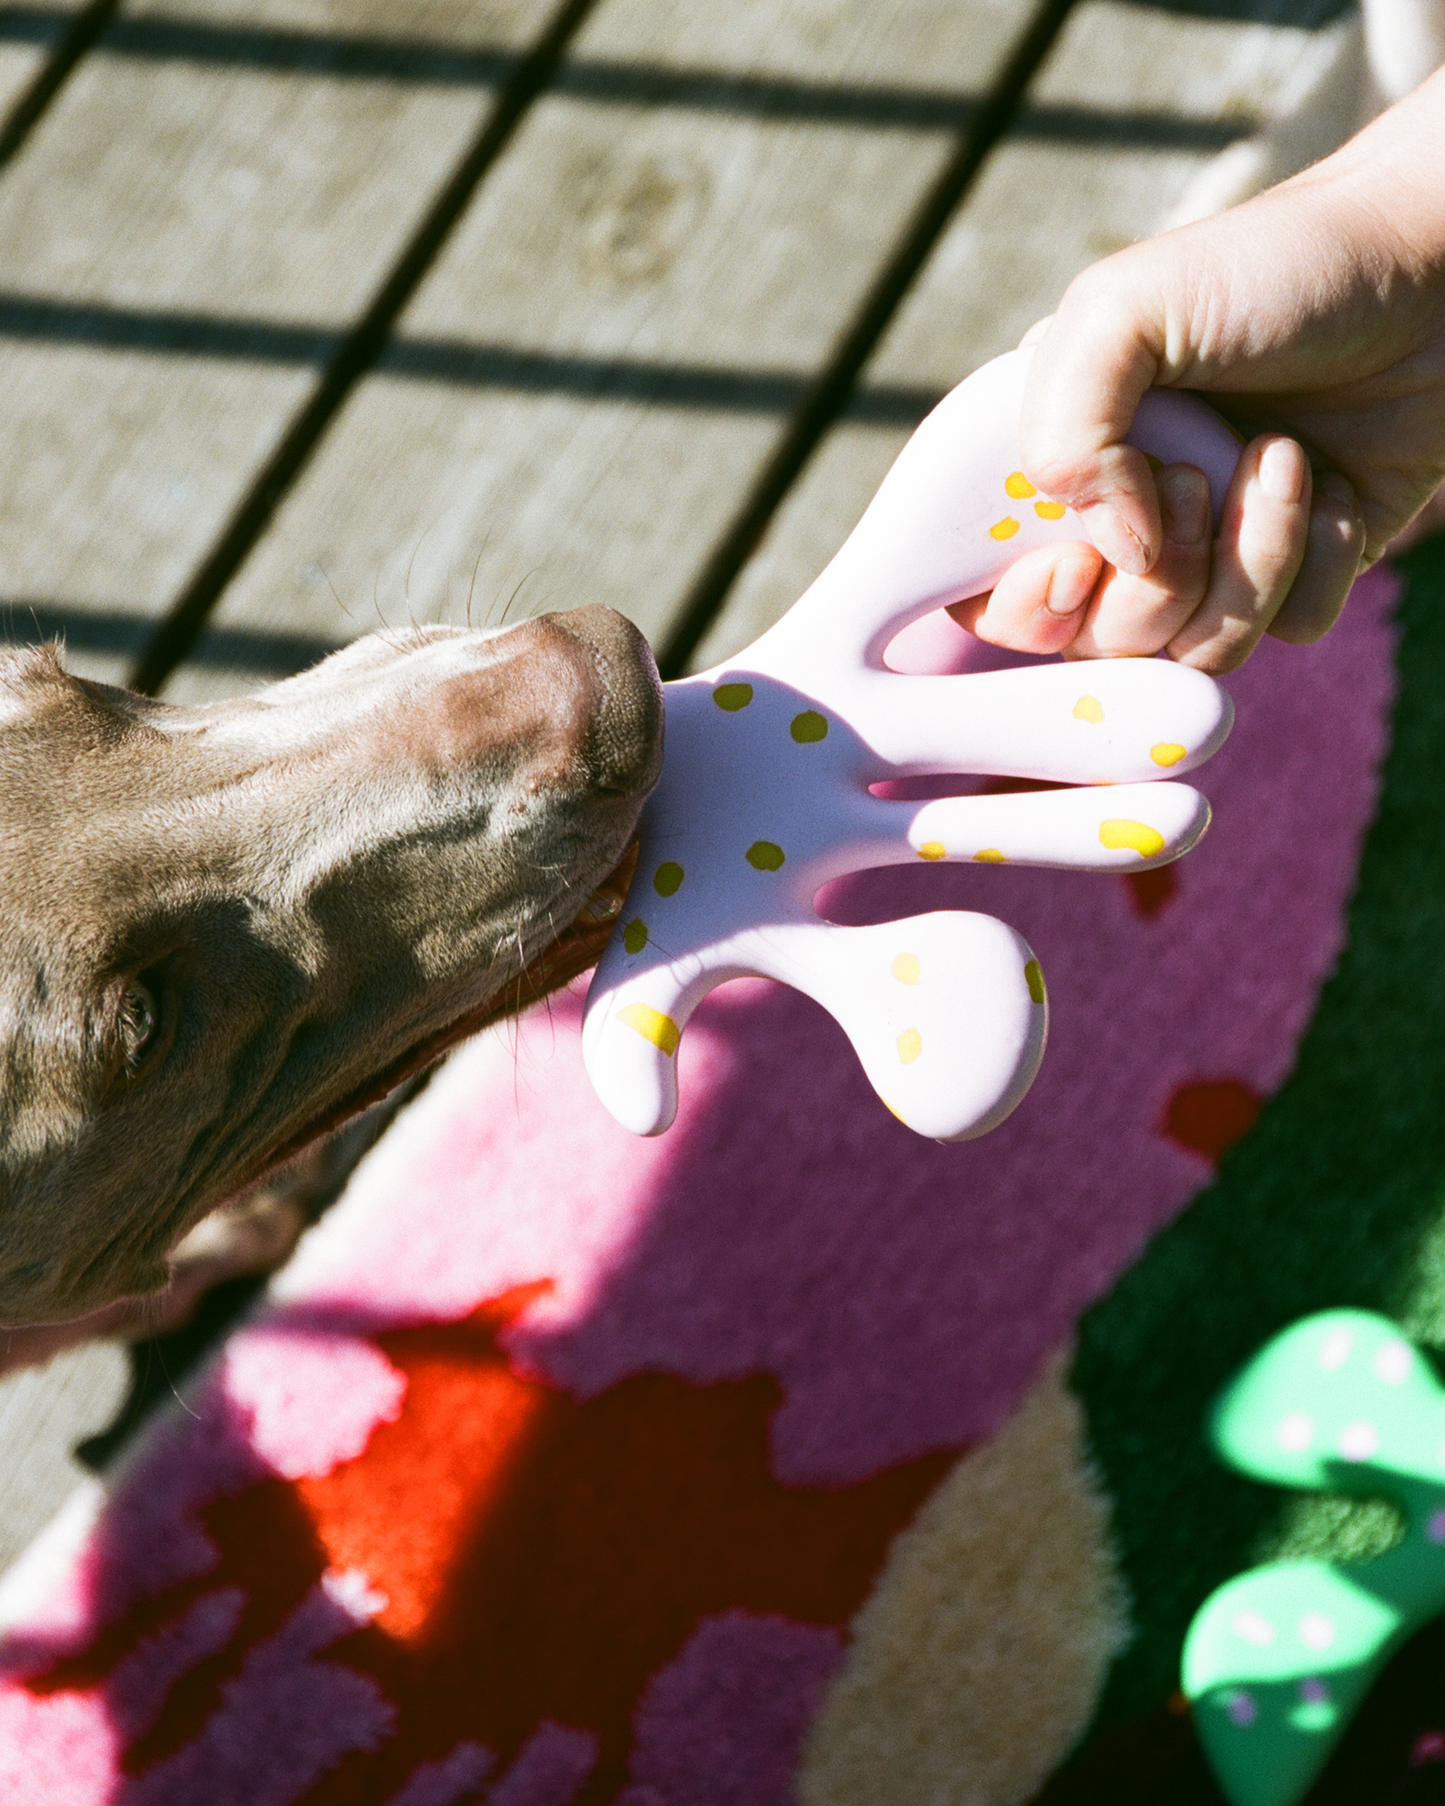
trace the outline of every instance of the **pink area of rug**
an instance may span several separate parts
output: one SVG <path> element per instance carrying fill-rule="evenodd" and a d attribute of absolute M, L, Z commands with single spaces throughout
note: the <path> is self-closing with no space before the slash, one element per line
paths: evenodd
<path fill-rule="evenodd" d="M 876 1101 L 833 1022 L 797 994 L 749 980 L 705 1004 L 682 1046 L 679 1125 L 657 1142 L 630 1138 L 594 1102 L 580 1065 L 576 995 L 462 1051 L 398 1123 L 189 1402 L 145 1439 L 95 1522 L 61 1530 L 7 1585 L 0 1693 L 0 1798 L 19 1806 L 179 1806 L 183 1802 L 537 1806 L 620 1798 L 629 1806 L 782 1805 L 801 1737 L 892 1535 L 958 1452 L 999 1428 L 1073 1322 L 1210 1176 L 1207 1138 L 1189 1146 L 1193 1106 L 1242 1108 L 1280 1085 L 1336 953 L 1387 733 L 1394 578 L 1381 571 L 1362 581 L 1338 631 L 1308 650 L 1267 645 L 1229 685 L 1239 710 L 1233 738 L 1198 780 L 1216 808 L 1213 830 L 1170 885 L 998 868 L 868 874 L 832 898 L 838 919 L 861 922 L 954 905 L 998 913 L 1030 939 L 1050 983 L 1052 1039 L 1039 1082 L 1012 1119 L 978 1143 L 938 1147 L 903 1130 Z M 440 1550 L 453 1492 L 484 1471 L 503 1515 L 519 1455 L 544 1444 L 553 1488 L 638 1489 L 594 1586 L 582 1532 L 548 1546 L 553 1567 L 574 1561 L 578 1622 L 648 1581 L 672 1523 L 696 1524 L 695 1555 L 666 1553 L 668 1607 L 632 1681 L 541 1676 L 466 1736 L 467 1710 L 405 1693 L 397 1651 L 427 1650 L 432 1691 L 459 1684 L 439 1654 L 446 1551 L 413 1583 L 406 1542 L 373 1526 L 411 1512 Z M 447 1467 L 436 1452 L 463 1369 L 489 1386 L 491 1425 Z M 716 1447 L 750 1487 L 731 1530 L 702 1464 Z M 768 1550 L 824 1548 L 833 1535 L 840 1579 L 794 1580 L 804 1563 Z M 428 1325 L 456 1335 L 509 1293 L 465 1363 Z M 267 1535 L 295 1570 L 265 1611 Z M 510 1620 L 495 1636 L 530 1649 L 533 1631 Z M 405 1442 L 427 1399 L 431 1442 Z M 754 1539 L 733 1571 L 728 1536 Z"/>

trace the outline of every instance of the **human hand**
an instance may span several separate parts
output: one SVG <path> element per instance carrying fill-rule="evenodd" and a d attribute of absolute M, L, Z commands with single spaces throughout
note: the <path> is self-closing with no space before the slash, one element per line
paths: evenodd
<path fill-rule="evenodd" d="M 1240 665 L 1265 631 L 1297 643 L 1320 637 L 1334 621 L 1360 565 L 1375 560 L 1445 480 L 1445 76 L 1436 76 L 1326 162 L 1230 212 L 1135 246 L 1085 271 L 1025 342 L 1036 345 L 1023 417 L 1023 469 L 1040 490 L 1074 510 L 1089 537 L 1020 559 L 989 595 L 956 605 L 952 613 L 982 638 L 1023 651 L 1082 657 L 1160 652 L 1217 674 Z M 1200 389 L 1249 439 L 1211 534 L 1205 480 L 1187 465 L 1155 472 L 1124 440 L 1140 398 L 1151 385 Z"/>

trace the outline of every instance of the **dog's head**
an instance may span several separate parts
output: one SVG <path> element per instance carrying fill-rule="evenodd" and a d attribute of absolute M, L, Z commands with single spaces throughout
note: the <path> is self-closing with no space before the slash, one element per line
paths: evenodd
<path fill-rule="evenodd" d="M 201 1215 L 473 1030 L 584 970 L 601 951 L 622 896 L 618 869 L 661 761 L 662 704 L 656 672 L 642 636 L 611 610 L 586 608 L 490 634 L 436 628 L 363 640 L 306 673 L 239 701 L 194 708 L 168 705 L 67 675 L 52 650 L 0 651 L 0 1324 L 64 1319 L 164 1284 L 167 1252 Z"/>

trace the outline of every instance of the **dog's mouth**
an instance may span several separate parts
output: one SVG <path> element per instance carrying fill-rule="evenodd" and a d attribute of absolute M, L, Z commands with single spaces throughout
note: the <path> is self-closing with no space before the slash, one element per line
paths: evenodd
<path fill-rule="evenodd" d="M 639 844 L 635 839 L 616 868 L 598 887 L 568 928 L 484 1004 L 467 1009 L 443 1028 L 422 1039 L 270 1151 L 257 1164 L 243 1184 L 249 1186 L 393 1091 L 398 1085 L 435 1062 L 454 1045 L 505 1018 L 517 1014 L 563 986 L 598 962 L 609 940 L 626 897 L 638 856 Z"/>

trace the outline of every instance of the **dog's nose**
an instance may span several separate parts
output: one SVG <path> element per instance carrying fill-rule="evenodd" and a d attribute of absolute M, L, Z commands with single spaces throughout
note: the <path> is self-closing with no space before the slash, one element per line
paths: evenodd
<path fill-rule="evenodd" d="M 588 605 L 563 613 L 539 616 L 529 626 L 552 641 L 552 650 L 574 666 L 574 682 L 566 687 L 564 730 L 587 772 L 590 786 L 607 795 L 632 796 L 647 792 L 655 782 L 661 765 L 663 708 L 660 682 L 647 640 L 626 617 L 602 605 Z"/>

